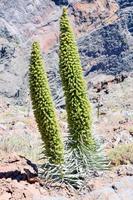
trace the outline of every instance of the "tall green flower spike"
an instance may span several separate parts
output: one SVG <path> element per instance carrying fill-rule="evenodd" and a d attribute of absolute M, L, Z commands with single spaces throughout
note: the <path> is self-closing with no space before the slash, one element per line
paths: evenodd
<path fill-rule="evenodd" d="M 54 106 L 51 96 L 50 88 L 49 87 L 46 72 L 45 72 L 39 45 L 37 42 L 34 42 L 32 46 L 31 59 L 30 58 L 29 77 L 30 92 L 32 103 L 33 109 L 35 117 L 44 145 L 46 155 L 50 162 L 54 164 L 59 164 L 63 163 L 64 158 L 63 154 L 64 154 L 62 138 L 61 138 L 59 126 L 57 122 Z"/>
<path fill-rule="evenodd" d="M 92 117 L 91 106 L 87 96 L 87 89 L 86 84 L 83 78 L 82 69 L 79 55 L 73 32 L 67 15 L 67 9 L 65 8 L 64 7 L 60 22 L 60 44 L 59 59 L 60 57 L 59 65 L 60 73 L 63 85 L 65 96 L 66 106 L 70 136 L 70 140 L 71 142 L 70 146 L 75 149 L 75 148 L 79 149 L 81 145 L 85 147 L 91 151 L 95 150 L 95 142 L 92 136 Z"/>

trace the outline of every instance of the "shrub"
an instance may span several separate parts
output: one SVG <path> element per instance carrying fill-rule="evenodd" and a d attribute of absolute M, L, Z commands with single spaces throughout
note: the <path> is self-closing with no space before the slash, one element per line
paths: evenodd
<path fill-rule="evenodd" d="M 133 163 L 133 144 L 121 144 L 123 145 L 119 145 L 115 148 L 110 150 L 108 154 L 109 159 L 110 158 L 112 165 L 118 166 L 119 165 L 131 163 Z"/>
<path fill-rule="evenodd" d="M 38 43 L 34 42 L 32 46 L 32 50 L 31 55 L 29 73 L 29 78 L 30 92 L 32 103 L 34 113 L 36 120 L 44 145 L 45 149 L 45 153 L 51 163 L 57 164 L 61 164 L 63 161 L 63 144 L 61 139 L 59 127 L 57 121 L 53 103 L 52 100 L 50 90 L 48 83 L 46 72 L 45 73 L 41 54 L 40 53 L 40 48 Z"/>

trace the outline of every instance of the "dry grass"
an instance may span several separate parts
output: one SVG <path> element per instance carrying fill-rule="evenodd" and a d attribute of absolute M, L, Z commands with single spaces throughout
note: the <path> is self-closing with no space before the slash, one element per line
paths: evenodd
<path fill-rule="evenodd" d="M 115 148 L 109 151 L 108 155 L 111 161 L 112 165 L 118 166 L 119 165 L 133 163 L 133 143 L 131 144 L 125 144 L 119 145 Z"/>
<path fill-rule="evenodd" d="M 35 162 L 38 162 L 39 156 L 40 158 L 41 147 L 41 143 L 38 137 L 31 134 L 24 132 L 26 133 L 22 133 L 24 134 L 17 133 L 6 135 L 2 137 L 0 137 L 0 150 L 6 153 L 14 153 L 14 152 L 18 154 L 18 155 L 22 155 L 29 159 L 30 159 Z"/>
<path fill-rule="evenodd" d="M 132 126 L 128 128 L 129 133 L 133 135 L 133 126 Z"/>

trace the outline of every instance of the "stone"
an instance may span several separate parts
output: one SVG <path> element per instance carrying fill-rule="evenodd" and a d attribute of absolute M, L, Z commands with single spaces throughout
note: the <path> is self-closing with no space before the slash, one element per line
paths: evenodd
<path fill-rule="evenodd" d="M 118 166 L 118 170 L 117 168 L 116 171 L 119 177 L 120 176 L 133 176 L 133 166 L 131 165 L 123 165 L 119 167 Z"/>
<path fill-rule="evenodd" d="M 26 125 L 22 122 L 16 122 L 14 126 L 14 129 L 25 129 L 26 127 Z"/>
<path fill-rule="evenodd" d="M 128 189 L 132 189 L 133 191 L 133 183 L 132 185 L 133 181 L 133 177 L 128 176 L 130 177 L 128 177 L 124 176 L 126 177 L 122 177 L 119 181 L 116 181 L 113 185 L 116 189 L 117 192 L 121 192 L 121 190 L 125 190 L 125 192 L 128 187 Z"/>
<path fill-rule="evenodd" d="M 6 192 L 7 193 L 5 193 L 1 195 L 0 194 L 0 199 L 3 200 L 10 200 L 11 196 L 11 194 Z"/>
<path fill-rule="evenodd" d="M 14 154 L 12 154 L 4 160 L 3 159 L 3 163 L 0 166 L 0 176 L 1 180 L 3 178 L 9 179 L 8 181 L 12 180 L 11 179 L 19 181 L 22 180 L 26 180 L 30 182 L 30 179 L 36 178 L 38 174 L 38 170 L 36 165 L 34 164 L 29 160 L 24 157 L 18 156 Z M 10 163 L 10 165 L 7 165 L 7 163 Z"/>
<path fill-rule="evenodd" d="M 90 194 L 90 199 L 88 200 L 94 199 L 95 200 L 99 199 L 100 200 L 121 200 L 119 197 L 112 188 L 108 187 L 104 187 L 103 189 L 97 190 L 91 193 Z"/>

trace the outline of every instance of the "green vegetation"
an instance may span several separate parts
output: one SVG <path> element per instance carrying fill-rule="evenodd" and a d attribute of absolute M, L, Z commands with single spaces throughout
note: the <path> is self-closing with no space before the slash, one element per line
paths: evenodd
<path fill-rule="evenodd" d="M 133 163 L 133 144 L 121 144 L 123 145 L 119 145 L 115 148 L 109 151 L 108 156 L 111 161 L 112 165 L 118 166 L 119 165 L 124 164 Z"/>
<path fill-rule="evenodd" d="M 95 143 L 93 138 L 92 137 L 92 119 L 91 106 L 87 96 L 87 90 L 85 82 L 83 78 L 82 71 L 79 54 L 78 51 L 73 32 L 68 19 L 66 7 L 65 9 L 64 7 L 60 22 L 60 49 L 59 56 L 60 60 L 59 67 L 65 95 L 68 123 L 70 135 L 70 146 L 77 149 L 81 146 L 85 146 L 86 147 L 90 150 L 95 150 Z"/>
<path fill-rule="evenodd" d="M 97 169 L 107 169 L 107 163 L 102 154 L 92 135 L 92 112 L 90 103 L 88 99 L 87 90 L 86 84 L 83 78 L 82 69 L 79 55 L 73 32 L 69 22 L 67 11 L 64 7 L 60 22 L 60 40 L 59 63 L 59 68 L 63 86 L 66 104 L 66 109 L 67 117 L 69 132 L 68 140 L 66 142 L 65 155 L 63 158 L 63 145 L 61 140 L 59 128 L 55 114 L 54 107 L 52 102 L 51 95 L 46 74 L 43 68 L 43 64 L 38 43 L 34 43 L 32 48 L 32 52 L 30 66 L 30 87 L 32 103 L 35 116 L 38 126 L 40 132 L 45 146 L 46 154 L 50 161 L 45 163 L 42 167 L 44 170 L 42 174 L 46 181 L 52 180 L 72 185 L 78 188 L 82 185 L 86 178 L 86 172 L 89 177 L 89 173 Z M 62 164 L 60 165 L 54 165 L 56 164 Z"/>
<path fill-rule="evenodd" d="M 40 53 L 40 48 L 38 43 L 34 42 L 32 46 L 32 49 L 30 62 L 29 75 L 30 91 L 33 109 L 36 120 L 42 139 L 44 143 L 45 151 L 45 153 L 51 164 L 52 163 L 57 164 L 61 164 L 63 161 L 63 141 L 62 143 L 59 127 L 57 121 L 53 103 L 52 100 L 49 85 L 48 87 L 48 82 L 46 73 L 44 70 L 44 68 L 41 54 Z"/>

